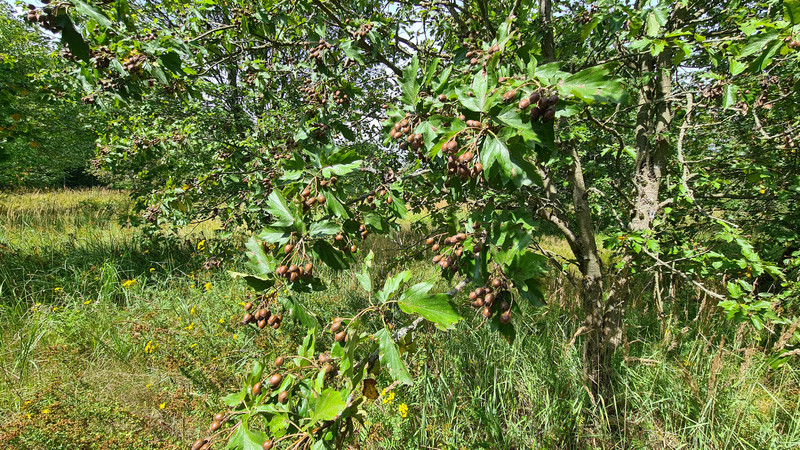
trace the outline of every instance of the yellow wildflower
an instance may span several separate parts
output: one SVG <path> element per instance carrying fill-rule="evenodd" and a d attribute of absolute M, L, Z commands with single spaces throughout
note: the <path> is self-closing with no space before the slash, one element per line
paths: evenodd
<path fill-rule="evenodd" d="M 232 337 L 234 340 L 238 339 L 238 336 L 235 334 L 233 334 Z"/>
<path fill-rule="evenodd" d="M 208 282 L 204 284 L 204 288 L 206 291 L 210 291 L 211 290 L 213 286 L 211 282 Z"/>
<path fill-rule="evenodd" d="M 188 326 L 183 328 L 185 329 L 183 330 L 190 331 L 194 328 L 194 322 L 193 322 Z"/>
<path fill-rule="evenodd" d="M 151 273 L 156 271 L 156 268 L 152 267 L 149 269 Z"/>
<path fill-rule="evenodd" d="M 164 409 L 166 406 L 166 402 L 164 402 L 160 404 L 159 407 L 160 409 Z"/>
<path fill-rule="evenodd" d="M 91 302 L 91 300 L 88 300 L 82 303 L 85 305 L 89 305 Z"/>
<path fill-rule="evenodd" d="M 219 321 L 220 324 L 224 324 L 225 323 L 225 319 L 224 318 L 220 318 Z"/>
<path fill-rule="evenodd" d="M 135 279 L 128 279 L 130 280 L 125 280 L 122 284 L 123 288 L 128 288 L 137 283 L 137 280 Z"/>
<path fill-rule="evenodd" d="M 200 251 L 204 250 L 205 248 L 205 240 L 201 240 L 197 245 L 197 250 Z"/>
<path fill-rule="evenodd" d="M 40 412 L 42 412 L 42 414 L 47 414 L 51 411 L 48 409 L 44 409 Z"/>
<path fill-rule="evenodd" d="M 54 290 L 54 292 L 57 292 L 62 290 L 62 287 L 55 287 Z"/>
<path fill-rule="evenodd" d="M 148 354 L 152 354 L 155 350 L 157 348 L 157 344 L 154 344 L 152 340 L 150 340 L 146 345 L 144 351 Z"/>
<path fill-rule="evenodd" d="M 147 384 L 146 387 L 147 389 L 151 388 L 152 384 Z"/>
<path fill-rule="evenodd" d="M 400 415 L 402 418 L 406 418 L 407 416 L 408 411 L 408 407 L 405 403 L 401 403 L 398 407 L 398 411 Z"/>
<path fill-rule="evenodd" d="M 194 306 L 193 306 L 190 311 L 190 315 L 194 315 L 196 311 Z"/>
<path fill-rule="evenodd" d="M 392 404 L 395 398 L 395 392 L 393 392 L 393 391 L 389 393 L 388 396 L 384 397 L 382 401 L 383 404 Z"/>

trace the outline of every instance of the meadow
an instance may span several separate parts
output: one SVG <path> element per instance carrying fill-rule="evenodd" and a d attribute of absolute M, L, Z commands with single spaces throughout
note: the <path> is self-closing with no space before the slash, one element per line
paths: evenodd
<path fill-rule="evenodd" d="M 242 307 L 249 294 L 245 285 L 226 274 L 237 266 L 209 267 L 205 264 L 218 246 L 212 225 L 204 224 L 165 238 L 152 238 L 126 222 L 131 206 L 126 192 L 99 189 L 0 194 L 0 415 L 0 449 L 184 449 L 208 428 L 211 416 L 222 409 L 221 398 L 239 386 L 240 379 L 254 359 L 270 362 L 278 355 L 291 354 L 303 338 L 302 330 L 288 321 L 278 330 L 240 326 Z M 775 368 L 745 327 L 734 326 L 714 307 L 697 316 L 673 317 L 663 329 L 654 309 L 641 304 L 631 309 L 625 345 L 615 362 L 616 405 L 596 404 L 581 382 L 581 346 L 570 341 L 581 322 L 574 288 L 557 274 L 545 281 L 548 305 L 520 317 L 518 335 L 512 345 L 484 326 L 468 307 L 461 311 L 468 317 L 448 334 L 430 327 L 417 332 L 405 356 L 416 382 L 413 387 L 386 392 L 365 407 L 366 419 L 349 448 L 632 448 L 708 448 L 787 449 L 800 447 L 800 369 L 795 361 Z M 324 322 L 362 303 L 356 280 L 338 277 L 327 292 L 304 296 L 303 303 Z M 398 259 L 399 241 L 415 238 L 405 231 L 392 240 L 366 242 L 375 252 L 375 267 L 412 270 L 418 279 L 439 279 L 425 256 Z M 559 241 L 546 239 L 553 251 L 566 251 Z M 437 280 L 439 290 L 453 285 Z M 598 429 L 616 430 L 613 435 L 602 434 Z"/>

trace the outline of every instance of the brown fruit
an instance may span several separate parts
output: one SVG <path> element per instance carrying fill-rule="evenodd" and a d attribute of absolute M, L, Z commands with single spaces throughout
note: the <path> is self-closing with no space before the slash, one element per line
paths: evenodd
<path fill-rule="evenodd" d="M 510 305 L 507 301 L 503 301 L 500 305 L 501 310 L 505 311 L 509 310 L 510 306 Z"/>
<path fill-rule="evenodd" d="M 293 264 L 288 268 L 289 272 L 293 272 L 291 273 L 297 272 L 300 270 L 298 265 L 294 264 Z"/>
<path fill-rule="evenodd" d="M 541 117 L 542 113 L 542 109 L 538 106 L 534 106 L 531 110 L 530 115 L 531 120 L 533 121 L 537 120 Z"/>
<path fill-rule="evenodd" d="M 542 117 L 542 121 L 545 123 L 549 122 L 553 120 L 555 115 L 555 108 L 551 107 L 547 109 L 546 109 Z"/>
<path fill-rule="evenodd" d="M 304 189 L 301 193 L 301 197 L 308 197 L 311 193 L 309 189 Z"/>
<path fill-rule="evenodd" d="M 338 241 L 342 241 L 344 238 L 342 234 L 338 234 L 335 236 L 335 240 Z"/>
<path fill-rule="evenodd" d="M 342 326 L 342 322 L 340 321 L 338 322 L 333 322 L 333 324 L 331 326 L 331 331 L 334 333 L 338 333 Z"/>
<path fill-rule="evenodd" d="M 278 320 L 278 316 L 276 315 L 272 315 L 274 316 L 270 316 L 267 320 L 267 324 L 270 326 L 273 326 Z"/>
<path fill-rule="evenodd" d="M 466 240 L 467 236 L 465 233 L 461 232 L 455 236 L 459 241 L 463 241 Z"/>
<path fill-rule="evenodd" d="M 503 324 L 505 324 L 509 323 L 511 319 L 513 314 L 512 313 L 510 310 L 507 311 L 501 314 L 500 319 Z"/>
<path fill-rule="evenodd" d="M 435 255 L 432 260 L 433 263 L 438 263 L 442 258 L 442 256 L 440 255 Z"/>
<path fill-rule="evenodd" d="M 287 266 L 283 265 L 280 265 L 276 270 L 276 274 L 280 276 L 282 276 L 286 273 L 288 269 Z"/>
<path fill-rule="evenodd" d="M 533 104 L 537 103 L 540 99 L 541 98 L 541 94 L 540 90 L 535 90 L 537 91 L 532 92 L 530 96 L 529 97 L 529 104 Z"/>
<path fill-rule="evenodd" d="M 253 307 L 253 303 L 251 302 L 249 302 L 245 304 L 244 308 L 246 311 L 250 311 Z"/>
<path fill-rule="evenodd" d="M 284 248 L 284 252 L 287 254 L 291 253 L 294 248 L 295 247 L 291 244 L 286 244 L 286 246 Z"/>
<path fill-rule="evenodd" d="M 334 338 L 336 342 L 340 342 L 340 343 L 344 341 L 346 337 L 346 331 L 343 330 L 335 334 Z"/>
<path fill-rule="evenodd" d="M 334 368 L 332 364 L 328 363 L 322 367 L 323 372 L 326 374 L 333 372 Z"/>
<path fill-rule="evenodd" d="M 507 103 L 514 100 L 514 99 L 517 95 L 517 91 L 516 90 L 512 90 L 508 92 L 506 92 L 503 96 L 503 101 Z"/>
<path fill-rule="evenodd" d="M 258 382 L 260 383 L 256 383 L 252 388 L 252 393 L 254 396 L 258 396 L 261 393 L 262 389 L 262 383 Z"/>
<path fill-rule="evenodd" d="M 439 97 L 439 101 L 443 102 L 447 100 L 447 96 L 444 94 L 440 94 Z"/>
<path fill-rule="evenodd" d="M 439 250 L 440 248 L 439 244 L 437 243 L 438 244 L 433 244 L 433 246 L 431 248 L 432 252 L 433 250 L 434 252 Z"/>
<path fill-rule="evenodd" d="M 440 266 L 444 269 L 448 268 L 450 265 L 449 261 L 446 259 L 444 259 L 439 262 Z"/>
<path fill-rule="evenodd" d="M 528 98 L 524 98 L 520 100 L 518 104 L 518 108 L 521 110 L 525 110 L 526 109 L 530 106 L 530 102 Z"/>
<path fill-rule="evenodd" d="M 217 431 L 221 426 L 222 425 L 221 422 L 217 421 L 215 421 L 211 424 L 210 429 L 210 431 L 213 432 Z"/>
<path fill-rule="evenodd" d="M 350 251 L 352 253 L 356 253 L 357 251 L 357 247 L 354 243 L 352 246 L 351 244 Z"/>
<path fill-rule="evenodd" d="M 262 444 L 262 450 L 270 450 L 273 448 L 274 442 L 273 440 L 269 439 Z"/>
<path fill-rule="evenodd" d="M 431 237 L 430 237 L 426 239 L 426 245 L 432 245 L 434 241 L 435 240 Z"/>
<path fill-rule="evenodd" d="M 482 311 L 483 316 L 487 318 L 490 318 L 492 314 L 491 308 L 487 306 Z"/>
<path fill-rule="evenodd" d="M 474 168 L 477 173 L 481 173 L 483 170 L 483 165 L 480 163 L 476 163 L 474 166 Z"/>
<path fill-rule="evenodd" d="M 482 287 L 480 287 L 476 289 L 476 294 L 479 296 L 483 296 L 486 292 L 484 288 Z"/>
<path fill-rule="evenodd" d="M 289 395 L 288 391 L 281 391 L 278 397 L 278 402 L 282 404 L 284 404 L 288 402 L 288 399 Z"/>
<path fill-rule="evenodd" d="M 299 277 L 299 276 L 298 272 L 292 272 L 289 277 L 290 282 L 295 282 Z"/>
<path fill-rule="evenodd" d="M 283 380 L 283 378 L 281 374 L 275 374 L 270 377 L 269 381 L 270 387 L 275 388 L 279 386 Z"/>
<path fill-rule="evenodd" d="M 310 262 L 306 264 L 304 268 L 304 273 L 307 274 L 307 275 L 312 273 L 313 267 L 313 263 Z"/>
<path fill-rule="evenodd" d="M 550 106 L 555 106 L 558 104 L 559 100 L 559 98 L 557 94 L 553 94 L 548 98 L 548 102 Z"/>
<path fill-rule="evenodd" d="M 463 254 L 463 249 L 461 248 L 459 248 L 455 250 L 455 253 L 456 257 L 461 257 Z"/>
<path fill-rule="evenodd" d="M 494 294 L 489 293 L 487 294 L 486 294 L 484 298 L 486 303 L 490 305 L 492 304 L 495 298 Z"/>
<path fill-rule="evenodd" d="M 252 322 L 254 320 L 254 316 L 251 314 L 248 313 L 243 316 L 242 322 L 245 324 Z"/>
<path fill-rule="evenodd" d="M 218 413 L 214 415 L 214 421 L 223 422 L 225 418 L 225 415 L 222 413 Z"/>
<path fill-rule="evenodd" d="M 492 286 L 496 288 L 498 288 L 501 286 L 502 282 L 503 281 L 499 278 L 494 278 L 492 281 Z"/>
<path fill-rule="evenodd" d="M 326 201 L 326 197 L 322 194 L 317 197 L 317 202 L 320 204 L 325 204 Z"/>
<path fill-rule="evenodd" d="M 476 300 L 478 296 L 475 291 L 469 293 L 469 299 L 472 301 Z"/>
<path fill-rule="evenodd" d="M 285 360 L 284 357 L 280 356 L 276 358 L 274 362 L 275 367 L 279 367 L 282 366 Z"/>
<path fill-rule="evenodd" d="M 394 198 L 390 197 L 389 198 L 388 197 L 386 201 L 387 203 L 387 204 L 391 205 L 393 203 L 393 199 Z"/>
<path fill-rule="evenodd" d="M 195 441 L 191 448 L 191 450 L 198 450 L 204 445 L 208 442 L 207 439 L 202 438 Z"/>
<path fill-rule="evenodd" d="M 258 328 L 261 329 L 265 328 L 267 325 L 267 324 L 266 320 L 259 320 L 257 323 Z"/>

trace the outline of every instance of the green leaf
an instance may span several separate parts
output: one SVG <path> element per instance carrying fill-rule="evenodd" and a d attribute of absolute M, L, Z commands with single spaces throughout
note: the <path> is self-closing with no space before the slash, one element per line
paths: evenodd
<path fill-rule="evenodd" d="M 344 394 L 331 388 L 328 388 L 318 395 L 312 398 L 311 403 L 311 419 L 308 427 L 315 426 L 318 421 L 333 420 L 346 408 L 347 405 Z"/>
<path fill-rule="evenodd" d="M 253 289 L 258 292 L 262 292 L 267 290 L 276 284 L 274 279 L 268 279 L 255 276 L 239 272 L 232 271 L 228 271 L 229 275 L 234 279 L 244 279 L 247 284 Z"/>
<path fill-rule="evenodd" d="M 273 190 L 268 197 L 268 206 L 265 210 L 277 220 L 271 224 L 277 227 L 285 227 L 292 226 L 295 222 L 295 218 L 288 206 L 284 197 L 278 190 Z"/>
<path fill-rule="evenodd" d="M 481 148 L 480 157 L 485 171 L 491 171 L 492 167 L 497 164 L 504 179 L 513 181 L 516 186 L 521 186 L 525 177 L 525 171 L 518 162 L 510 153 L 508 148 L 505 143 L 491 135 L 486 137 Z"/>
<path fill-rule="evenodd" d="M 449 301 L 449 297 L 445 294 L 431 295 L 427 293 L 433 288 L 433 284 L 429 283 L 420 283 L 413 286 L 404 292 L 399 301 L 399 306 L 402 311 L 408 314 L 418 314 L 432 322 L 441 330 L 453 329 L 455 324 L 462 318 Z"/>
<path fill-rule="evenodd" d="M 419 60 L 415 52 L 410 64 L 403 70 L 403 76 L 400 83 L 402 93 L 401 98 L 404 104 L 410 105 L 414 106 L 417 102 L 417 98 L 420 88 L 420 84 L 417 78 L 417 74 L 419 67 Z"/>
<path fill-rule="evenodd" d="M 624 101 L 626 97 L 626 93 L 624 87 L 619 79 L 612 78 L 610 68 L 605 66 L 596 66 L 581 71 L 568 77 L 559 85 L 559 89 L 563 94 L 567 95 L 571 94 L 588 104 L 592 104 L 596 102 L 603 103 L 611 102 L 616 103 L 620 103 Z"/>
<path fill-rule="evenodd" d="M 271 244 L 282 245 L 287 244 L 291 235 L 290 232 L 282 230 L 270 228 L 266 228 L 257 235 L 262 240 Z"/>
<path fill-rule="evenodd" d="M 362 165 L 362 160 L 358 160 L 347 164 L 338 164 L 325 167 L 322 170 L 322 174 L 324 178 L 329 178 L 333 175 L 341 176 L 350 173 Z"/>
<path fill-rule="evenodd" d="M 352 40 L 346 40 L 339 45 L 339 46 L 348 58 L 357 62 L 363 65 L 365 62 L 358 46 L 354 44 Z"/>
<path fill-rule="evenodd" d="M 82 36 L 75 28 L 70 18 L 67 14 L 62 14 L 57 16 L 58 25 L 62 27 L 62 36 L 61 43 L 66 43 L 71 53 L 83 61 L 88 62 L 89 60 L 91 51 L 89 46 L 84 40 Z"/>
<path fill-rule="evenodd" d="M 328 242 L 319 240 L 315 243 L 312 249 L 313 253 L 328 266 L 336 270 L 343 270 L 349 267 L 349 263 L 344 258 L 341 252 L 333 247 Z"/>
<path fill-rule="evenodd" d="M 308 329 L 314 329 L 317 325 L 316 319 L 311 315 L 308 312 L 297 299 L 290 297 L 282 297 L 283 308 L 288 311 L 291 318 Z"/>
<path fill-rule="evenodd" d="M 250 271 L 250 274 L 256 275 L 269 276 L 273 273 L 277 265 L 276 261 L 271 256 L 266 254 L 261 240 L 254 236 L 251 236 L 245 245 L 247 251 L 246 253 L 249 260 L 246 265 Z"/>
<path fill-rule="evenodd" d="M 406 270 L 398 274 L 393 277 L 387 278 L 382 289 L 377 293 L 377 298 L 381 304 L 388 301 L 392 294 L 397 291 L 402 283 L 406 282 L 410 279 L 411 275 L 410 271 Z"/>
<path fill-rule="evenodd" d="M 342 218 L 349 218 L 350 216 L 349 212 L 345 207 L 340 201 L 338 197 L 328 190 L 323 192 L 326 198 L 326 210 L 331 214 L 337 217 Z"/>
<path fill-rule="evenodd" d="M 725 85 L 723 96 L 723 104 L 722 102 L 723 109 L 728 109 L 736 104 L 738 99 L 737 94 L 739 90 L 738 86 L 731 84 Z"/>
<path fill-rule="evenodd" d="M 309 235 L 314 238 L 325 237 L 334 235 L 338 233 L 341 228 L 338 224 L 327 221 L 321 221 L 312 223 L 309 228 Z"/>
<path fill-rule="evenodd" d="M 80 0 L 73 0 L 73 4 L 78 12 L 87 16 L 96 21 L 100 25 L 105 28 L 112 28 L 113 24 L 110 19 L 106 16 L 100 11 L 93 6 L 86 3 Z"/>
<path fill-rule="evenodd" d="M 784 19 L 794 25 L 800 24 L 800 0 L 784 0 L 783 3 L 784 15 Z"/>
<path fill-rule="evenodd" d="M 235 407 L 243 402 L 246 395 L 246 392 L 243 390 L 238 392 L 232 393 L 223 398 L 223 402 L 230 407 Z"/>
<path fill-rule="evenodd" d="M 385 328 L 375 333 L 374 337 L 379 341 L 379 352 L 381 364 L 389 368 L 390 377 L 401 384 L 412 385 L 413 383 L 405 364 L 402 360 L 397 347 L 392 339 L 390 331 Z"/>
<path fill-rule="evenodd" d="M 263 443 L 267 440 L 267 435 L 260 431 L 253 431 L 247 428 L 244 420 L 239 427 L 243 429 L 243 435 L 242 450 L 262 450 Z"/>

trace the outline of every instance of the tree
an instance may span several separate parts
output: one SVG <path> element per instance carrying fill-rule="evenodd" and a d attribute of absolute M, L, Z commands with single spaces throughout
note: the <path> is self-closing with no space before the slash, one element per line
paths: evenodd
<path fill-rule="evenodd" d="M 92 180 L 85 172 L 89 161 L 94 153 L 94 134 L 90 127 L 97 123 L 97 118 L 91 116 L 92 110 L 77 102 L 76 91 L 68 93 L 63 90 L 54 77 L 66 64 L 60 57 L 51 54 L 46 37 L 16 18 L 8 5 L 1 5 L 0 10 L 0 79 L 0 169 L 0 187 L 25 186 L 35 186 L 39 187 L 87 182 Z"/>
<path fill-rule="evenodd" d="M 768 131 L 759 115 L 741 113 L 794 102 L 797 40 L 791 35 L 800 18 L 798 2 L 600 2 L 587 8 L 582 2 L 322 2 L 310 0 L 291 3 L 145 4 L 134 15 L 126 2 L 62 4 L 46 13 L 45 23 L 56 23 L 79 68 L 74 75 L 100 106 L 172 94 L 191 105 L 181 112 L 178 101 L 168 101 L 186 123 L 138 124 L 136 140 L 111 130 L 105 163 L 158 167 L 165 176 L 140 175 L 156 193 L 149 208 L 194 219 L 225 198 L 228 212 L 254 229 L 247 246 L 248 273 L 235 273 L 262 295 L 246 308 L 244 323 L 279 328 L 284 313 L 310 330 L 296 356 L 277 360 L 267 381 L 259 363 L 240 391 L 225 399 L 232 413 L 215 418 L 212 432 L 233 418 L 232 445 L 271 447 L 273 440 L 324 447 L 342 445 L 376 383 L 370 372 L 381 363 L 398 385 L 412 382 L 396 346 L 425 319 L 446 330 L 463 318 L 452 299 L 470 284 L 469 302 L 493 329 L 514 340 L 514 315 L 546 303 L 538 282 L 550 269 L 562 270 L 579 284 L 585 323 L 574 334 L 583 341 L 587 390 L 598 405 L 613 405 L 613 356 L 625 337 L 625 313 L 632 303 L 634 282 L 648 276 L 659 281 L 651 299 L 661 313 L 668 307 L 698 308 L 675 298 L 666 306 L 662 292 L 701 292 L 739 320 L 776 335 L 774 350 L 783 355 L 798 341 L 796 307 L 788 300 L 796 288 L 796 275 L 762 259 L 734 212 L 727 186 L 742 186 L 741 167 L 752 161 L 750 152 L 726 152 L 760 135 L 764 143 L 782 139 L 796 126 L 791 112 L 769 114 Z M 353 255 L 366 250 L 357 243 L 371 233 L 389 233 L 410 207 L 429 210 L 432 228 L 426 241 L 445 278 L 460 280 L 451 293 L 432 293 L 433 284 L 405 272 L 386 278 L 367 261 L 355 268 Z M 325 289 L 317 265 L 354 272 L 371 302 L 366 309 L 329 323 L 334 343 L 317 357 L 320 324 L 291 293 Z M 765 173 L 749 180 L 775 180 L 775 201 L 787 212 L 799 185 L 791 170 Z M 553 226 L 570 246 L 572 257 L 547 253 L 536 243 L 537 230 Z M 752 281 L 759 276 L 773 276 L 785 285 L 782 293 L 757 292 Z M 392 331 L 383 319 L 389 314 L 408 314 L 405 327 Z M 746 88 L 766 79 L 778 88 L 750 94 Z M 368 145 L 379 120 L 383 123 L 383 145 Z M 392 155 L 392 161 L 372 165 L 369 152 Z M 269 434 L 252 425 L 259 417 L 269 421 Z M 201 161 L 189 163 L 187 153 L 201 150 Z"/>

